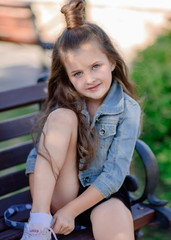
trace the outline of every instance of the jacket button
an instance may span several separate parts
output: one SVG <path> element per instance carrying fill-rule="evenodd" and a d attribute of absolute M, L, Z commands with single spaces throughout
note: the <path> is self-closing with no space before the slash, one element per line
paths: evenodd
<path fill-rule="evenodd" d="M 101 136 L 105 135 L 105 129 L 101 128 L 103 129 L 100 129 L 99 133 Z"/>
<path fill-rule="evenodd" d="M 85 180 L 86 183 L 89 183 L 90 180 L 89 177 L 86 177 Z"/>

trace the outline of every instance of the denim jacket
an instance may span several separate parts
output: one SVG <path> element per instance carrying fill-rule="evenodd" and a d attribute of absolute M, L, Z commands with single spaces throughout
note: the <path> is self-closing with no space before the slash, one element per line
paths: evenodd
<path fill-rule="evenodd" d="M 79 173 L 79 179 L 81 183 L 84 187 L 92 185 L 100 191 L 105 198 L 108 198 L 112 194 L 118 191 L 122 184 L 125 178 L 129 173 L 129 169 L 136 141 L 140 131 L 140 115 L 141 111 L 139 106 L 137 102 L 125 93 L 120 85 L 115 80 L 110 89 L 108 94 L 104 100 L 102 104 L 97 110 L 90 124 L 90 116 L 85 106 L 82 112 L 85 116 L 93 129 L 94 125 L 97 129 L 98 141 L 98 145 L 96 151 L 95 158 L 91 162 L 87 170 L 81 171 Z M 33 172 L 34 170 L 35 161 L 37 154 L 34 148 L 30 153 L 27 160 L 27 164 L 26 173 Z"/>

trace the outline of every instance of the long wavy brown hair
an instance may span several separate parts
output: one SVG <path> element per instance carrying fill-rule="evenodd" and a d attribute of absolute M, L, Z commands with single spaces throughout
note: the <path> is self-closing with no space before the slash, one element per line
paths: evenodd
<path fill-rule="evenodd" d="M 39 119 L 40 132 L 37 139 L 39 138 L 45 122 L 50 112 L 52 112 L 57 106 L 73 110 L 77 114 L 78 120 L 78 140 L 77 149 L 78 169 L 81 158 L 85 160 L 80 170 L 85 170 L 93 156 L 94 156 L 96 147 L 94 143 L 95 130 L 91 129 L 87 121 L 81 112 L 83 108 L 83 103 L 84 99 L 79 94 L 71 83 L 66 72 L 62 56 L 68 51 L 76 49 L 83 44 L 93 40 L 97 42 L 101 49 L 106 55 L 110 61 L 110 62 L 115 64 L 115 68 L 112 74 L 113 79 L 122 85 L 124 92 L 134 98 L 134 88 L 128 78 L 128 71 L 125 63 L 107 35 L 99 26 L 85 21 L 84 0 L 74 0 L 62 7 L 61 11 L 65 16 L 67 27 L 59 37 L 56 42 L 53 49 L 51 71 L 48 81 L 48 95 L 43 107 L 40 120 Z"/>

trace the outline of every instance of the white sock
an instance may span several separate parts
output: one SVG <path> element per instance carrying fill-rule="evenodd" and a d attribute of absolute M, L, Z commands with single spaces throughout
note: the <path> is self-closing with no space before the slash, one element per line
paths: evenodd
<path fill-rule="evenodd" d="M 52 219 L 52 215 L 50 214 L 39 212 L 41 213 L 37 212 L 39 213 L 34 213 L 30 212 L 30 219 L 29 224 L 34 223 L 38 223 L 44 226 L 45 227 L 49 228 L 51 224 Z"/>

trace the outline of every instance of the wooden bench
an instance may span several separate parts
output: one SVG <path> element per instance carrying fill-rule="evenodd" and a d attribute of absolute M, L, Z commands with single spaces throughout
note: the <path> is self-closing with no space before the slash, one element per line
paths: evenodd
<path fill-rule="evenodd" d="M 53 48 L 53 43 L 42 40 L 41 34 L 36 24 L 36 15 L 35 15 L 33 10 L 32 9 L 32 5 L 30 2 L 8 1 L 0 0 L 0 41 L 16 43 L 17 44 L 27 44 L 36 45 L 40 46 L 40 47 L 44 53 L 48 50 Z M 43 70 L 47 70 L 46 62 L 42 61 L 42 66 Z"/>
<path fill-rule="evenodd" d="M 0 115 L 1 119 L 0 126 L 0 142 L 1 146 L 0 153 L 0 212 L 0 240 L 9 239 L 7 240 L 20 239 L 23 230 L 10 228 L 5 224 L 3 215 L 5 210 L 11 205 L 25 203 L 31 203 L 31 198 L 28 185 L 28 179 L 25 175 L 24 165 L 28 154 L 33 145 L 31 140 L 20 138 L 16 140 L 16 138 L 30 134 L 33 125 L 35 120 L 39 114 L 39 107 L 46 97 L 47 91 L 47 83 L 41 81 L 46 79 L 46 75 L 41 79 L 39 79 L 39 83 L 34 85 L 7 91 L 0 93 Z M 140 229 L 144 226 L 152 223 L 164 228 L 169 228 L 171 224 L 171 210 L 165 206 L 167 202 L 159 200 L 154 196 L 154 191 L 157 185 L 158 179 L 158 170 L 156 160 L 154 155 L 148 146 L 143 141 L 138 140 L 135 148 L 143 162 L 145 170 L 146 176 L 144 192 L 140 197 L 136 198 L 130 195 L 132 206 L 132 213 L 134 221 L 134 227 L 136 239 L 141 239 L 141 234 Z M 68 236 L 58 236 L 59 239 L 82 240 L 94 240 L 91 229 L 87 229 L 74 231 Z M 27 221 L 29 214 L 28 210 L 12 216 L 11 219 L 19 221 Z M 127 181 L 129 190 L 135 191 L 137 188 L 137 184 L 135 178 L 131 177 Z M 10 115 L 12 111 L 16 111 L 14 115 L 21 113 L 20 116 L 7 120 L 5 115 Z M 30 111 L 34 111 L 31 114 Z M 19 189 L 22 192 L 18 192 Z"/>

